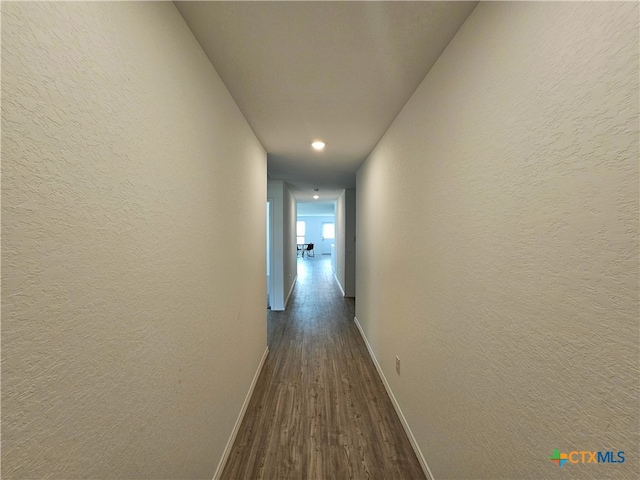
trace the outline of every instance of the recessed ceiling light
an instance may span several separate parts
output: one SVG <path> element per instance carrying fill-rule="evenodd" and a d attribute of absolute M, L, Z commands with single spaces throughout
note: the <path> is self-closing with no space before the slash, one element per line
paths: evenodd
<path fill-rule="evenodd" d="M 314 195 L 313 198 L 315 199 L 319 199 L 319 196 L 318 195 Z"/>
<path fill-rule="evenodd" d="M 314 149 L 319 151 L 324 149 L 325 147 L 325 143 L 321 141 L 314 141 L 311 145 Z"/>

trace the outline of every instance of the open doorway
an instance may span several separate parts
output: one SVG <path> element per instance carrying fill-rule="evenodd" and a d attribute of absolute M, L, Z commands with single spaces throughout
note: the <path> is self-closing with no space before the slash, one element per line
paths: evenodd
<path fill-rule="evenodd" d="M 335 240 L 335 202 L 311 203 L 298 202 L 297 207 L 297 244 L 306 246 L 313 243 L 313 248 L 316 255 L 331 255 L 331 247 Z"/>

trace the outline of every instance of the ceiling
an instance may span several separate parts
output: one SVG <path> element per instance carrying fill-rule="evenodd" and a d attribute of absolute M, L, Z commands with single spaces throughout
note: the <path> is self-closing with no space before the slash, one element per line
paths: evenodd
<path fill-rule="evenodd" d="M 195 1 L 174 3 L 212 63 L 268 154 L 268 171 L 271 179 L 286 180 L 298 201 L 313 202 L 314 188 L 318 188 L 319 202 L 335 200 L 344 188 L 355 188 L 355 173 L 406 103 L 478 2 L 403 2 L 354 1 L 348 2 Z M 315 152 L 309 145 L 318 138 L 326 143 L 325 151 Z"/>

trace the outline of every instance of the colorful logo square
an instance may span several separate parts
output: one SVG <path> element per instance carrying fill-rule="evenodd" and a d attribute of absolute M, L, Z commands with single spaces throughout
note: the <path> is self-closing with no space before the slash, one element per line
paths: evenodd
<path fill-rule="evenodd" d="M 568 462 L 568 454 L 564 453 L 560 453 L 558 449 L 554 449 L 553 454 L 551 457 L 549 457 L 551 461 L 557 464 L 561 467 L 567 462 Z"/>

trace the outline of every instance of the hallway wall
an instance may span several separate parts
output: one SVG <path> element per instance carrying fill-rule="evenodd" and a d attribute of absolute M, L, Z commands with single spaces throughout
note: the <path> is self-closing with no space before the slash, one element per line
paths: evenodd
<path fill-rule="evenodd" d="M 356 314 L 435 479 L 639 478 L 640 474 L 638 431 L 639 352 L 638 345 L 638 184 L 638 4 L 632 3 L 487 2 L 479 4 L 359 171 L 357 181 L 357 301 Z M 627 460 L 623 464 L 569 465 L 561 469 L 548 460 L 554 450 L 625 451 Z M 394 371 L 395 354 L 401 358 L 401 376 Z"/>
<path fill-rule="evenodd" d="M 287 184 L 281 180 L 269 180 L 267 184 L 267 196 L 273 200 L 273 246 L 272 284 L 273 290 L 270 301 L 271 309 L 275 311 L 285 311 L 287 301 L 295 283 L 297 276 L 296 241 L 295 235 L 296 225 L 296 214 L 297 210 L 296 201 Z"/>
<path fill-rule="evenodd" d="M 185 478 L 212 478 L 266 347 L 265 237 L 266 154 L 208 60 L 172 3 L 86 3 L 19 2 L 2 4 L 2 476 L 6 479 L 41 478 Z"/>
<path fill-rule="evenodd" d="M 356 189 L 345 189 L 337 200 L 335 209 L 336 213 L 335 217 L 336 231 L 336 262 L 337 268 L 336 277 L 341 286 L 345 297 L 355 298 L 356 231 Z"/>

